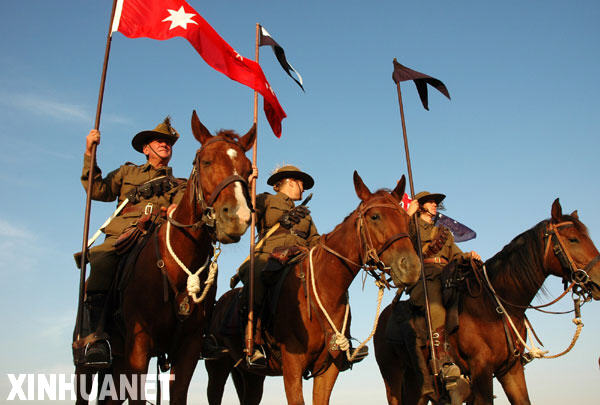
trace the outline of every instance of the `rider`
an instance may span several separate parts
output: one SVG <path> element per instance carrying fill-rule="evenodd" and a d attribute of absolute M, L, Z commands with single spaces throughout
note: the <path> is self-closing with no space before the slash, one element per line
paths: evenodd
<path fill-rule="evenodd" d="M 319 238 L 319 234 L 311 217 L 309 209 L 303 205 L 296 206 L 294 202 L 302 199 L 303 192 L 313 187 L 314 181 L 311 176 L 292 165 L 286 165 L 275 170 L 266 183 L 272 187 L 276 194 L 265 193 L 259 194 L 256 198 L 257 229 L 260 240 L 264 238 L 269 230 L 276 229 L 255 251 L 254 272 L 254 297 L 253 304 L 255 313 L 259 313 L 264 299 L 265 289 L 261 279 L 261 274 L 271 254 L 275 248 L 297 246 L 309 248 L 315 245 Z M 249 261 L 245 261 L 239 269 L 240 278 L 247 289 L 249 285 Z M 254 362 L 264 357 L 258 348 L 249 361 Z"/>
<path fill-rule="evenodd" d="M 123 210 L 103 230 L 106 236 L 103 243 L 90 249 L 88 253 L 88 257 L 91 267 L 86 286 L 84 322 L 82 326 L 83 336 L 90 333 L 91 343 L 83 360 L 85 364 L 94 365 L 107 364 L 110 360 L 110 351 L 104 340 L 98 340 L 92 336 L 98 327 L 109 289 L 114 277 L 121 257 L 117 253 L 113 246 L 125 228 L 135 224 L 145 214 L 159 214 L 161 210 L 178 203 L 183 194 L 186 185 L 172 176 L 172 169 L 168 165 L 172 155 L 172 147 L 179 137 L 178 133 L 171 125 L 170 118 L 166 117 L 155 129 L 139 132 L 132 140 L 133 148 L 146 156 L 147 162 L 139 166 L 128 162 L 111 172 L 103 179 L 100 168 L 95 167 L 91 195 L 91 199 L 108 202 L 116 200 L 121 203 L 126 199 L 130 199 Z M 86 146 L 81 183 L 87 189 L 92 149 L 93 145 L 100 143 L 100 132 L 93 128 L 86 137 Z"/>
<path fill-rule="evenodd" d="M 418 223 L 424 266 L 424 274 L 427 285 L 427 290 L 433 333 L 434 345 L 441 370 L 434 370 L 436 374 L 440 371 L 443 378 L 447 384 L 457 379 L 460 375 L 460 370 L 447 350 L 445 325 L 446 321 L 446 311 L 442 302 L 442 288 L 440 276 L 444 267 L 454 259 L 473 260 L 481 261 L 480 255 L 473 251 L 463 253 L 459 247 L 455 244 L 453 235 L 446 227 L 435 224 L 438 209 L 443 209 L 442 202 L 445 198 L 445 194 L 435 194 L 423 191 L 416 195 L 411 204 L 410 210 L 417 213 L 416 222 Z M 426 361 L 422 358 L 422 350 L 416 350 L 424 380 L 422 394 L 429 395 L 434 393 L 433 380 Z M 423 284 L 420 280 L 409 290 L 410 296 L 409 302 L 421 311 L 425 312 L 425 300 L 423 288 Z M 428 335 L 427 328 L 424 324 L 417 323 L 417 334 L 423 344 Z M 411 238 L 416 247 L 416 233 L 414 222 L 411 222 Z"/>

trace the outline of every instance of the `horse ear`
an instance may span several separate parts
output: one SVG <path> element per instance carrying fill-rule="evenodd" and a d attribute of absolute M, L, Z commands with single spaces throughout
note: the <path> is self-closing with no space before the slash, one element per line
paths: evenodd
<path fill-rule="evenodd" d="M 253 146 L 255 138 L 256 138 L 256 124 L 254 124 L 251 128 L 244 136 L 239 139 L 239 143 L 243 150 L 246 152 Z"/>
<path fill-rule="evenodd" d="M 368 188 L 364 183 L 361 178 L 358 174 L 356 170 L 355 169 L 353 176 L 354 183 L 355 189 L 357 195 L 361 201 L 365 201 L 370 198 L 372 194 Z"/>
<path fill-rule="evenodd" d="M 552 220 L 555 222 L 560 222 L 560 221 L 562 217 L 562 208 L 559 202 L 559 198 L 556 198 L 552 205 L 551 212 Z"/>
<path fill-rule="evenodd" d="M 573 217 L 576 219 L 579 219 L 577 210 L 576 210 L 572 212 L 571 215 Z"/>
<path fill-rule="evenodd" d="M 395 188 L 391 193 L 397 200 L 402 201 L 404 195 L 406 183 L 406 179 L 404 175 L 402 175 L 402 178 L 398 182 Z"/>
<path fill-rule="evenodd" d="M 191 121 L 192 131 L 195 138 L 203 145 L 207 140 L 212 138 L 214 136 L 210 132 L 200 121 L 195 110 L 193 110 Z"/>

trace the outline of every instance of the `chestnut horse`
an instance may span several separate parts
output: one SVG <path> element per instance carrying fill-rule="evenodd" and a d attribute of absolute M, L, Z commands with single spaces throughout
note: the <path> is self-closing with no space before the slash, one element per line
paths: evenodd
<path fill-rule="evenodd" d="M 157 229 L 140 252 L 122 293 L 122 314 L 124 330 L 120 333 L 114 327 L 111 341 L 115 355 L 110 371 L 119 394 L 119 376 L 124 375 L 138 379 L 147 372 L 150 357 L 167 354 L 171 365 L 170 404 L 185 404 L 189 383 L 201 353 L 201 343 L 208 326 L 216 294 L 216 283 L 206 283 L 208 277 L 215 277 L 216 267 L 207 265 L 214 254 L 216 242 L 228 243 L 237 242 L 247 229 L 251 214 L 246 180 L 252 171 L 251 164 L 245 154 L 252 146 L 256 133 L 255 125 L 241 138 L 231 131 L 222 131 L 214 136 L 201 124 L 194 110 L 192 117 L 192 132 L 202 146 L 196 153 L 191 174 L 181 201 L 166 223 Z M 188 271 L 198 276 L 191 286 Z M 121 402 L 115 398 L 106 402 Z M 146 403 L 139 400 L 129 403 Z"/>
<path fill-rule="evenodd" d="M 557 198 L 552 206 L 550 219 L 542 221 L 529 230 L 521 234 L 485 263 L 483 268 L 489 277 L 491 288 L 487 285 L 485 273 L 480 273 L 484 292 L 475 297 L 465 293 L 461 298 L 458 330 L 449 337 L 453 352 L 463 374 L 471 377 L 471 395 L 468 403 L 479 404 L 493 404 L 493 377 L 498 378 L 511 404 L 530 404 L 524 374 L 524 367 L 520 360 L 523 355 L 524 347 L 515 337 L 513 332 L 505 331 L 499 303 L 502 302 L 520 335 L 526 340 L 525 312 L 549 275 L 560 277 L 565 282 L 575 286 L 573 292 L 587 299 L 600 299 L 600 257 L 576 211 L 565 216 Z M 422 377 L 410 364 L 410 354 L 405 346 L 391 344 L 386 337 L 386 331 L 392 312 L 392 304 L 383 311 L 374 339 L 375 355 L 386 387 L 388 402 L 392 404 L 423 404 L 429 401 L 420 397 Z M 462 399 L 454 399 L 454 403 L 462 403 Z M 513 349 L 508 348 L 512 341 Z"/>
<path fill-rule="evenodd" d="M 231 300 L 237 292 L 229 291 L 216 304 L 211 330 L 230 351 L 230 356 L 217 360 L 204 361 L 208 374 L 208 398 L 210 404 L 220 404 L 228 375 L 232 372 L 241 404 L 257 404 L 261 401 L 264 375 L 283 375 L 286 395 L 288 404 L 303 404 L 302 378 L 310 374 L 314 377 L 312 404 L 327 404 L 337 377 L 347 355 L 336 342 L 336 338 L 349 337 L 349 315 L 348 288 L 362 267 L 368 267 L 391 270 L 400 275 L 402 284 L 411 285 L 417 281 L 419 273 L 419 261 L 408 236 L 409 217 L 400 205 L 405 185 L 404 175 L 392 193 L 382 190 L 371 193 L 358 174 L 354 171 L 354 184 L 356 193 L 361 201 L 357 209 L 331 232 L 322 236 L 318 245 L 312 248 L 304 260 L 296 264 L 285 277 L 276 312 L 272 320 L 273 327 L 269 334 L 268 367 L 264 369 L 248 371 L 244 360 L 242 333 L 234 337 L 220 335 L 219 320 L 225 319 Z M 234 369 L 234 363 L 239 360 L 239 366 Z"/>

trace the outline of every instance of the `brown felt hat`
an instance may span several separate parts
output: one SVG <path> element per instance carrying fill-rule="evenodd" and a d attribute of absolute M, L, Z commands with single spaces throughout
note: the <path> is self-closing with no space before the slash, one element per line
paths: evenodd
<path fill-rule="evenodd" d="M 414 199 L 418 201 L 420 205 L 428 201 L 434 201 L 438 204 L 439 204 L 444 200 L 446 196 L 443 194 L 435 193 L 431 193 L 427 191 L 423 191 L 416 194 Z"/>
<path fill-rule="evenodd" d="M 268 185 L 272 186 L 276 185 L 279 181 L 287 178 L 298 179 L 302 181 L 304 189 L 307 190 L 314 186 L 314 179 L 308 174 L 303 172 L 298 168 L 292 165 L 286 165 L 275 170 L 268 179 L 267 182 Z"/>
<path fill-rule="evenodd" d="M 173 145 L 179 138 L 179 134 L 171 125 L 170 118 L 168 115 L 154 130 L 150 130 L 142 131 L 135 135 L 132 141 L 132 145 L 135 150 L 143 154 L 143 147 L 150 142 L 155 139 L 164 139 L 171 142 Z"/>

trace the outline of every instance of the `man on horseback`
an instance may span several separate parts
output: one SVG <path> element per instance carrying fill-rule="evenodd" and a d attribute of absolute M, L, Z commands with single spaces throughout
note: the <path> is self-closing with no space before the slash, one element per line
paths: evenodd
<path fill-rule="evenodd" d="M 412 227 L 410 234 L 414 244 L 416 247 L 416 230 L 413 224 L 418 223 L 424 267 L 424 275 L 427 285 L 427 290 L 435 350 L 439 364 L 440 370 L 433 370 L 434 374 L 441 372 L 442 378 L 448 382 L 455 380 L 461 375 L 460 370 L 449 353 L 446 341 L 446 312 L 442 300 L 442 285 L 440 277 L 443 269 L 450 262 L 457 259 L 468 260 L 472 259 L 480 261 L 482 257 L 474 251 L 463 253 L 454 242 L 454 238 L 450 230 L 443 226 L 434 224 L 445 194 L 434 194 L 424 191 L 417 194 L 411 203 L 411 211 L 416 209 L 417 215 L 415 222 L 411 223 Z M 434 391 L 432 375 L 423 356 L 422 350 L 418 347 L 416 351 L 418 361 L 424 380 L 422 391 L 422 395 L 432 395 Z M 409 301 L 419 312 L 426 313 L 423 282 L 419 282 L 409 289 L 410 297 Z M 416 333 L 421 346 L 424 346 L 428 335 L 427 327 L 425 322 L 416 322 Z"/>
<path fill-rule="evenodd" d="M 302 199 L 303 192 L 313 187 L 315 181 L 311 176 L 292 165 L 286 165 L 275 170 L 266 183 L 274 188 L 275 194 L 266 193 L 259 194 L 256 198 L 257 227 L 260 240 L 264 240 L 255 252 L 254 286 L 254 307 L 255 313 L 259 314 L 263 304 L 265 293 L 265 288 L 261 275 L 271 255 L 276 248 L 284 248 L 298 246 L 302 248 L 310 248 L 318 242 L 319 234 L 311 217 L 309 209 L 303 205 L 296 206 L 294 202 Z M 240 268 L 238 272 L 242 281 L 246 287 L 244 288 L 245 302 L 247 302 L 247 292 L 250 274 L 248 259 Z M 261 361 L 264 356 L 258 347 L 250 358 L 250 362 Z M 271 230 L 272 234 L 266 234 Z"/>
<path fill-rule="evenodd" d="M 147 162 L 138 166 L 129 161 L 103 178 L 100 168 L 95 167 L 91 199 L 108 202 L 118 200 L 119 204 L 128 200 L 124 208 L 103 230 L 106 236 L 103 243 L 90 249 L 88 255 L 91 268 L 86 284 L 82 336 L 89 335 L 85 339 L 90 342 L 83 361 L 87 365 L 101 365 L 110 363 L 110 350 L 106 342 L 106 336 L 93 336 L 100 323 L 106 302 L 108 292 L 112 285 L 121 257 L 115 248 L 115 244 L 124 230 L 137 224 L 142 216 L 156 216 L 168 207 L 178 203 L 183 194 L 186 184 L 173 177 L 172 170 L 168 165 L 172 155 L 172 147 L 179 137 L 178 133 L 171 125 L 170 118 L 166 117 L 155 129 L 139 132 L 132 140 L 133 148 L 146 156 Z M 86 137 L 86 146 L 81 183 L 87 189 L 92 145 L 100 143 L 100 131 L 92 129 Z"/>

